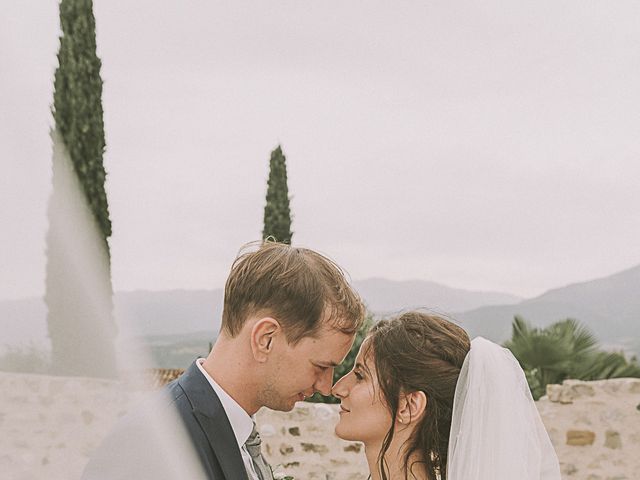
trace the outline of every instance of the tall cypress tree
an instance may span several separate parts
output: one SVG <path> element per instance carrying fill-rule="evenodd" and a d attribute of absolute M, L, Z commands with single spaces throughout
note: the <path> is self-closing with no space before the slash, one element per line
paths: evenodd
<path fill-rule="evenodd" d="M 102 100 L 101 62 L 96 53 L 95 21 L 92 0 L 61 0 L 59 9 L 62 32 L 58 55 L 59 65 L 55 73 L 53 109 L 55 128 L 52 132 L 53 148 L 53 191 L 48 206 L 49 226 L 47 237 L 46 301 L 48 309 L 47 319 L 52 348 L 52 373 L 64 375 L 80 375 L 110 377 L 116 376 L 116 363 L 114 346 L 115 326 L 112 314 L 113 309 L 108 238 L 112 232 L 105 186 L 106 173 L 102 162 L 105 145 Z"/>
<path fill-rule="evenodd" d="M 98 224 L 105 242 L 105 248 L 109 251 L 107 239 L 112 233 L 106 194 L 104 185 L 106 174 L 103 164 L 103 155 L 105 147 L 105 140 L 102 101 L 102 80 L 100 74 L 101 62 L 96 53 L 95 22 L 92 0 L 62 0 L 60 4 L 60 20 L 63 34 L 60 38 L 60 46 L 58 54 L 59 65 L 55 73 L 54 108 L 53 113 L 56 126 L 70 155 L 75 171 L 86 195 L 87 201 Z"/>
<path fill-rule="evenodd" d="M 276 149 L 271 152 L 270 163 L 270 169 L 264 214 L 264 228 L 262 234 L 263 240 L 269 237 L 273 237 L 279 242 L 290 244 L 293 233 L 291 230 L 291 218 L 288 189 L 287 180 L 286 159 L 279 144 Z"/>

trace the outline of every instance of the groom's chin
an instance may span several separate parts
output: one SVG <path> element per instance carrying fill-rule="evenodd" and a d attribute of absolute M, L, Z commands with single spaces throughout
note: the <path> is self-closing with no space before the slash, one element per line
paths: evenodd
<path fill-rule="evenodd" d="M 277 411 L 289 412 L 295 408 L 296 402 L 300 401 L 297 396 L 289 399 L 284 399 L 280 401 L 276 404 L 264 405 L 269 409 Z"/>

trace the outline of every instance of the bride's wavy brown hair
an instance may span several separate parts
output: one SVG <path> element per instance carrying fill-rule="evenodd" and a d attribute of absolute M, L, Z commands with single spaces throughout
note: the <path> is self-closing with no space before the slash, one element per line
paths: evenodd
<path fill-rule="evenodd" d="M 380 388 L 381 398 L 388 408 L 392 418 L 392 426 L 385 436 L 378 458 L 378 467 L 383 480 L 388 480 L 388 470 L 384 457 L 392 442 L 400 394 L 419 391 L 426 393 L 427 401 L 425 413 L 404 448 L 404 470 L 406 479 L 416 463 L 423 463 L 429 478 L 446 480 L 447 455 L 455 389 L 463 362 L 470 348 L 470 337 L 461 327 L 439 316 L 411 310 L 391 319 L 379 321 L 370 331 L 366 339 L 365 358 L 373 358 Z M 418 453 L 420 460 L 409 462 L 413 453 Z"/>

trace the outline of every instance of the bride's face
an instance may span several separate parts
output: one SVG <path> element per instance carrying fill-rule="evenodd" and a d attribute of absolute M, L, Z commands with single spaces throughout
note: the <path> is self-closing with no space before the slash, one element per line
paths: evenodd
<path fill-rule="evenodd" d="M 335 428 L 336 435 L 342 439 L 354 441 L 361 441 L 367 444 L 381 443 L 391 426 L 391 415 L 382 398 L 382 393 L 379 387 L 374 362 L 369 349 L 369 358 L 364 358 L 363 352 L 366 348 L 366 340 L 362 344 L 355 361 L 354 368 L 337 382 L 332 389 L 332 394 L 341 400 L 340 409 L 340 419 Z"/>

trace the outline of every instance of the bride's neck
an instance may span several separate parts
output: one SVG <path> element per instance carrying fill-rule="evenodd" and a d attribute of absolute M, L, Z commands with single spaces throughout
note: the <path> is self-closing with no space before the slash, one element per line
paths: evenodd
<path fill-rule="evenodd" d="M 407 478 L 410 480 L 430 480 L 423 463 L 420 462 L 420 455 L 417 451 L 409 457 L 407 464 L 407 471 L 405 477 L 405 462 L 404 464 L 405 453 L 402 447 L 403 441 L 397 441 L 394 439 L 384 456 L 385 460 L 383 464 L 387 466 L 386 472 L 388 480 L 403 480 Z M 367 460 L 371 477 L 371 480 L 382 480 L 380 469 L 378 462 L 378 456 L 382 446 L 381 444 L 365 444 L 365 453 Z M 412 463 L 414 467 L 411 469 Z"/>

